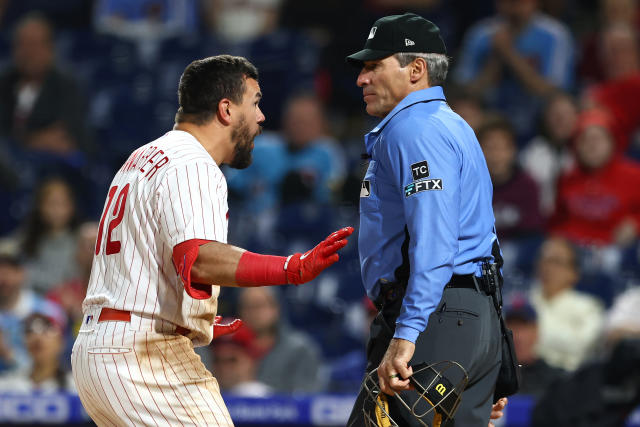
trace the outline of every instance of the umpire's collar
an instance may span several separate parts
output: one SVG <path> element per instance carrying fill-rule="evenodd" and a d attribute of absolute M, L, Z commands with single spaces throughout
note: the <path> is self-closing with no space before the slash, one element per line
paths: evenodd
<path fill-rule="evenodd" d="M 367 134 L 365 136 L 365 145 L 367 153 L 370 155 L 378 135 L 392 118 L 402 110 L 415 104 L 435 100 L 445 100 L 443 89 L 441 86 L 434 86 L 428 88 L 412 92 L 399 102 L 393 110 L 385 116 L 377 126 Z"/>

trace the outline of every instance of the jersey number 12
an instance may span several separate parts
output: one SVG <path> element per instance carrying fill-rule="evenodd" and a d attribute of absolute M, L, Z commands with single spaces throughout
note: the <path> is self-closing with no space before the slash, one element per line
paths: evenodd
<path fill-rule="evenodd" d="M 124 215 L 125 205 L 129 188 L 129 184 L 126 184 L 121 190 L 118 195 L 111 215 L 112 217 L 108 225 L 105 254 L 108 255 L 119 253 L 121 249 L 121 245 L 120 241 L 111 239 L 111 235 L 113 231 L 121 222 Z M 118 186 L 114 186 L 110 188 L 108 195 L 108 200 L 99 225 L 99 231 L 96 243 L 95 251 L 95 255 L 99 254 L 101 248 L 103 231 L 104 231 L 104 224 L 106 217 L 109 212 L 111 204 L 118 189 Z"/>

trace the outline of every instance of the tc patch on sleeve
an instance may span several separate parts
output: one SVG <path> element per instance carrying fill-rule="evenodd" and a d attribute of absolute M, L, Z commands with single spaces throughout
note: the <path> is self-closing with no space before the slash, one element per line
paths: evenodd
<path fill-rule="evenodd" d="M 408 185 L 404 188 L 405 196 L 406 198 L 416 193 L 424 191 L 433 190 L 443 190 L 442 179 L 429 179 L 427 180 L 420 181 L 418 182 L 414 182 Z"/>
<path fill-rule="evenodd" d="M 429 169 L 428 164 L 426 160 L 425 160 L 418 162 L 411 165 L 411 169 L 414 182 L 415 181 L 416 181 L 423 178 L 427 178 L 429 175 Z"/>
<path fill-rule="evenodd" d="M 362 183 L 361 188 L 360 197 L 369 197 L 370 195 L 370 181 L 368 180 L 363 180 Z"/>

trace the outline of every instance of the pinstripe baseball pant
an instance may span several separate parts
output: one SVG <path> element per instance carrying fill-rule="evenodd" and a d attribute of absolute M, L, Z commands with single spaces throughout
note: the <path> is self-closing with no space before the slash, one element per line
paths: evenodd
<path fill-rule="evenodd" d="M 221 397 L 217 381 L 202 363 L 199 356 L 194 352 L 192 342 L 182 335 L 159 333 L 152 330 L 133 330 L 133 322 L 111 321 L 96 322 L 98 315 L 85 314 L 85 320 L 73 347 L 72 356 L 72 369 L 79 396 L 86 411 L 98 425 L 194 425 L 233 426 L 229 413 Z"/>

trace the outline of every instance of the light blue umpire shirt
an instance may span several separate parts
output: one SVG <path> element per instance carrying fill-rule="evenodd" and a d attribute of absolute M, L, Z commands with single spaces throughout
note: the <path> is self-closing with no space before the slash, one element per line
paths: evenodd
<path fill-rule="evenodd" d="M 365 137 L 366 152 L 370 157 L 370 162 L 362 184 L 360 199 L 359 249 L 363 282 L 369 297 L 375 300 L 380 292 L 380 281 L 396 281 L 394 271 L 404 262 L 401 248 L 406 237 L 405 226 L 409 236 L 408 257 L 410 273 L 400 315 L 397 320 L 394 338 L 400 338 L 413 342 L 426 327 L 429 316 L 440 301 L 444 288 L 453 274 L 481 274 L 480 260 L 491 257 L 492 244 L 496 239 L 492 206 L 492 185 L 484 157 L 474 132 L 460 116 L 451 110 L 445 100 L 442 87 L 435 86 L 410 93 Z"/>

